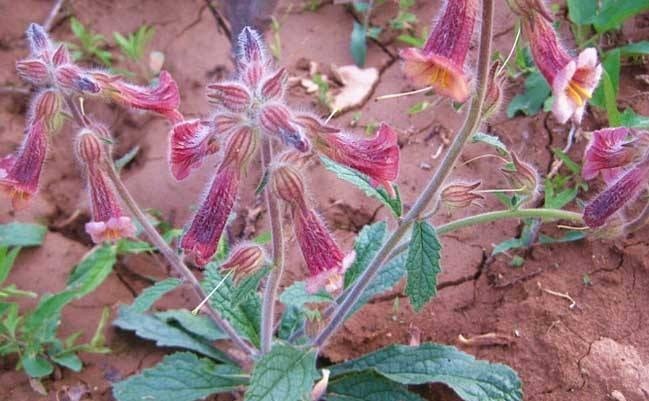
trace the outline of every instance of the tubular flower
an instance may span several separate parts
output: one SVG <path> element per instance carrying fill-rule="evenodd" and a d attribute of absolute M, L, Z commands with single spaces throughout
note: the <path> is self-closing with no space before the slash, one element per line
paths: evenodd
<path fill-rule="evenodd" d="M 201 121 L 197 120 L 182 121 L 174 126 L 170 137 L 170 152 L 169 161 L 173 175 L 177 180 L 181 180 L 187 177 L 190 173 L 192 169 L 199 167 L 205 157 L 215 153 L 219 150 L 219 144 L 215 139 L 212 131 L 209 126 L 204 125 Z"/>
<path fill-rule="evenodd" d="M 381 185 L 394 197 L 394 191 L 391 183 L 398 177 L 400 155 L 397 134 L 386 123 L 381 124 L 375 136 L 369 139 L 356 137 L 344 133 L 337 129 L 324 125 L 313 117 L 302 115 L 295 119 L 296 123 L 302 125 L 318 151 L 335 161 L 357 170 L 370 177 L 375 186 Z"/>
<path fill-rule="evenodd" d="M 235 248 L 230 254 L 227 260 L 220 266 L 221 270 L 231 271 L 233 275 L 233 279 L 235 283 L 239 283 L 243 279 L 253 274 L 261 269 L 266 263 L 266 259 L 263 247 L 256 244 L 246 243 Z"/>
<path fill-rule="evenodd" d="M 287 164 L 281 164 L 273 169 L 271 180 L 271 185 L 275 194 L 290 205 L 295 236 L 297 240 L 308 269 L 309 275 L 307 279 L 307 292 L 314 293 L 323 288 L 331 292 L 341 287 L 344 270 L 343 265 L 343 254 L 326 227 L 323 221 L 309 204 L 304 193 L 304 185 L 301 177 L 297 170 Z"/>
<path fill-rule="evenodd" d="M 597 86 L 602 74 L 602 67 L 598 60 L 597 51 L 593 48 L 584 49 L 576 59 L 570 56 L 560 43 L 551 23 L 541 13 L 533 13 L 523 20 L 523 30 L 529 41 L 533 58 L 540 71 L 550 85 L 554 96 L 553 113 L 560 123 L 565 123 L 571 119 L 577 124 L 581 122 L 587 101 L 592 97 L 593 92 Z"/>
<path fill-rule="evenodd" d="M 91 208 L 92 220 L 85 225 L 85 230 L 91 237 L 94 243 L 98 244 L 107 241 L 115 241 L 122 238 L 135 236 L 136 229 L 129 217 L 124 215 L 118 201 L 114 191 L 103 168 L 104 155 L 103 144 L 94 132 L 84 129 L 79 135 L 77 141 L 77 155 L 85 169 L 88 189 L 91 201 Z"/>
<path fill-rule="evenodd" d="M 180 102 L 180 97 L 177 84 L 167 71 L 161 71 L 156 86 L 145 87 L 132 84 L 125 81 L 120 77 L 111 75 L 101 72 L 92 72 L 91 75 L 98 84 L 101 96 L 107 97 L 117 102 L 133 108 L 156 112 L 165 116 L 173 121 L 177 121 L 180 117 L 177 110 Z"/>
<path fill-rule="evenodd" d="M 401 51 L 400 55 L 404 60 L 403 71 L 417 86 L 432 86 L 435 91 L 456 101 L 465 102 L 469 96 L 469 87 L 467 78 L 464 72 L 464 65 L 476 22 L 476 17 L 479 4 L 479 0 L 448 0 L 445 5 L 443 14 L 433 29 L 425 44 L 423 49 L 408 48 Z"/>
<path fill-rule="evenodd" d="M 618 128 L 605 128 L 594 132 L 585 152 L 582 170 L 582 177 L 587 180 L 593 179 L 601 172 L 602 176 L 607 183 L 612 183 L 623 173 L 624 167 L 630 164 L 634 159 L 638 153 L 636 146 L 631 146 L 636 140 L 628 128 L 620 127 Z"/>
<path fill-rule="evenodd" d="M 203 266 L 208 263 L 216 252 L 219 240 L 235 201 L 242 169 L 256 150 L 256 139 L 250 127 L 243 127 L 234 132 L 229 140 L 225 150 L 224 158 L 218 170 L 208 191 L 202 201 L 201 205 L 183 235 L 180 245 L 183 250 L 192 256 L 196 265 Z"/>
<path fill-rule="evenodd" d="M 42 168 L 44 163 L 47 151 L 47 131 L 44 122 L 40 119 L 35 119 L 29 123 L 23 142 L 16 154 L 5 157 L 0 164 L 0 189 L 12 199 L 12 205 L 15 210 L 25 209 L 33 195 L 37 192 Z"/>
<path fill-rule="evenodd" d="M 649 181 L 649 157 L 631 169 L 619 178 L 616 182 L 601 193 L 591 202 L 584 208 L 583 218 L 586 224 L 592 228 L 597 228 L 602 226 L 606 223 L 607 219 L 618 211 L 637 196 L 641 191 L 646 188 Z"/>

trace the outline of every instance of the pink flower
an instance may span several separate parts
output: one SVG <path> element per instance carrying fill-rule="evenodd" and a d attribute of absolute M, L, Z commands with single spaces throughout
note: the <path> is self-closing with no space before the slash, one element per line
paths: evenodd
<path fill-rule="evenodd" d="M 423 49 L 408 48 L 401 51 L 400 55 L 404 60 L 403 71 L 417 86 L 432 86 L 435 91 L 456 101 L 465 102 L 469 96 L 469 87 L 467 78 L 464 72 L 464 64 L 468 52 L 476 21 L 476 16 L 479 5 L 478 0 L 447 0 L 443 14 L 433 29 Z"/>
<path fill-rule="evenodd" d="M 242 127 L 231 135 L 225 150 L 223 160 L 209 189 L 202 201 L 199 209 L 188 226 L 180 244 L 181 248 L 193 257 L 196 264 L 202 266 L 208 263 L 216 252 L 219 240 L 235 201 L 241 173 L 243 169 L 256 150 L 257 142 L 255 135 L 249 127 Z"/>
<path fill-rule="evenodd" d="M 381 185 L 392 195 L 394 195 L 392 183 L 398 176 L 400 155 L 397 134 L 386 123 L 381 124 L 375 136 L 369 139 L 356 137 L 342 132 L 334 128 L 323 125 L 317 119 L 303 114 L 295 119 L 296 123 L 302 125 L 310 136 L 315 148 L 328 157 L 337 162 L 357 170 L 370 177 L 376 186 Z"/>
<path fill-rule="evenodd" d="M 466 183 L 458 182 L 449 184 L 441 191 L 440 196 L 441 201 L 450 208 L 464 208 L 476 205 L 480 205 L 480 201 L 485 197 L 474 191 L 481 185 L 480 181 L 472 183 Z"/>
<path fill-rule="evenodd" d="M 173 127 L 170 138 L 170 152 L 169 161 L 173 175 L 177 180 L 181 180 L 185 178 L 190 174 L 191 170 L 199 167 L 205 157 L 215 153 L 219 150 L 219 144 L 215 139 L 210 127 L 203 124 L 199 119 L 180 122 Z"/>
<path fill-rule="evenodd" d="M 59 130 L 63 123 L 63 116 L 61 112 L 61 109 L 63 101 L 61 94 L 54 90 L 43 90 L 34 97 L 30 106 L 30 111 L 31 119 L 42 121 L 48 133 L 53 134 Z"/>
<path fill-rule="evenodd" d="M 97 81 L 101 91 L 100 95 L 111 98 L 115 101 L 134 108 L 156 112 L 165 116 L 175 121 L 179 118 L 177 110 L 180 102 L 180 97 L 177 84 L 167 71 L 161 71 L 156 86 L 145 87 L 129 83 L 125 81 L 120 77 L 111 75 L 101 72 L 93 72 L 92 77 Z"/>
<path fill-rule="evenodd" d="M 115 241 L 122 238 L 135 236 L 136 230 L 130 218 L 124 215 L 118 202 L 114 189 L 110 183 L 104 169 L 104 156 L 103 145 L 95 133 L 83 129 L 77 140 L 77 154 L 85 169 L 88 189 L 91 201 L 91 210 L 92 220 L 85 225 L 85 230 L 91 237 L 94 243 L 98 244 L 107 241 Z"/>
<path fill-rule="evenodd" d="M 8 195 L 12 200 L 12 205 L 15 210 L 20 210 L 25 208 L 28 204 L 32 196 L 37 192 L 42 168 L 44 163 L 47 151 L 47 133 L 45 125 L 42 120 L 37 119 L 30 122 L 23 142 L 16 154 L 5 157 L 0 163 L 0 189 Z"/>
<path fill-rule="evenodd" d="M 259 271 L 267 262 L 264 250 L 260 245 L 249 243 L 244 243 L 239 245 L 234 249 L 230 253 L 227 260 L 220 266 L 220 270 L 226 270 L 232 272 L 234 282 L 238 283 L 243 279 Z"/>
<path fill-rule="evenodd" d="M 583 218 L 585 222 L 589 227 L 594 228 L 601 227 L 606 223 L 607 219 L 618 211 L 637 196 L 641 190 L 646 189 L 649 182 L 649 159 L 646 159 L 627 172 L 616 182 L 601 193 L 591 202 L 584 208 Z"/>
<path fill-rule="evenodd" d="M 554 97 L 553 113 L 560 123 L 566 123 L 570 118 L 577 124 L 581 122 L 587 101 L 592 97 L 593 92 L 597 86 L 602 74 L 602 67 L 598 60 L 597 51 L 593 48 L 588 48 L 582 51 L 576 59 L 570 56 L 560 43 L 551 23 L 540 13 L 533 13 L 523 20 L 523 29 L 529 40 L 532 54 L 535 62 L 539 70 L 551 86 Z"/>
<path fill-rule="evenodd" d="M 43 86 L 49 84 L 51 81 L 50 72 L 47 65 L 40 59 L 24 59 L 16 62 L 16 70 L 19 77 L 30 84 L 37 86 Z"/>
<path fill-rule="evenodd" d="M 57 86 L 62 90 L 66 92 L 84 92 L 90 94 L 98 94 L 101 90 L 100 86 L 93 76 L 74 64 L 63 64 L 65 65 L 58 66 L 55 71 L 55 81 Z"/>
<path fill-rule="evenodd" d="M 283 143 L 303 152 L 309 151 L 310 146 L 309 141 L 304 135 L 301 129 L 297 126 L 293 124 L 292 119 L 291 112 L 287 107 L 280 103 L 269 102 L 260 110 L 259 123 L 265 134 L 280 139 Z"/>
<path fill-rule="evenodd" d="M 241 112 L 247 110 L 251 104 L 252 96 L 247 87 L 236 82 L 225 82 L 221 83 L 214 83 L 207 86 L 208 91 L 207 95 L 210 102 L 223 107 L 232 112 Z"/>
<path fill-rule="evenodd" d="M 26 32 L 26 36 L 30 45 L 31 55 L 35 57 L 40 57 L 45 56 L 51 52 L 52 48 L 52 44 L 50 39 L 47 33 L 42 26 L 31 22 Z"/>
<path fill-rule="evenodd" d="M 635 141 L 629 128 L 620 127 L 618 128 L 605 128 L 594 132 L 585 152 L 582 170 L 582 177 L 587 180 L 592 180 L 601 172 L 602 176 L 607 183 L 612 183 L 623 173 L 624 167 L 631 163 L 637 154 L 635 147 L 630 145 Z"/>

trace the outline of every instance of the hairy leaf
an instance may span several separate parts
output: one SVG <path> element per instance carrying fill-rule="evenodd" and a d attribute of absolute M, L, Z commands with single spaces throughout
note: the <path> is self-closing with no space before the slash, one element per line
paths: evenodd
<path fill-rule="evenodd" d="M 150 309 L 155 302 L 167 293 L 175 289 L 181 284 L 181 280 L 176 278 L 169 278 L 158 282 L 142 291 L 128 308 L 134 312 L 142 313 Z"/>
<path fill-rule="evenodd" d="M 323 290 L 317 293 L 311 294 L 306 291 L 306 283 L 303 281 L 299 281 L 294 283 L 283 291 L 279 298 L 282 304 L 296 306 L 301 308 L 308 303 L 319 303 L 332 301 L 332 298 L 330 294 Z"/>
<path fill-rule="evenodd" d="M 383 243 L 387 229 L 387 223 L 383 221 L 370 225 L 366 225 L 360 232 L 356 239 L 354 247 L 356 255 L 354 262 L 350 268 L 345 272 L 344 283 L 345 288 L 349 287 L 356 279 L 365 270 L 380 248 Z"/>
<path fill-rule="evenodd" d="M 391 289 L 402 279 L 406 272 L 406 253 L 402 253 L 385 263 L 367 287 L 357 302 L 352 309 L 348 317 L 352 315 L 373 298 Z"/>
<path fill-rule="evenodd" d="M 420 396 L 409 391 L 402 385 L 389 380 L 383 376 L 373 372 L 367 371 L 343 376 L 339 379 L 331 381 L 327 389 L 327 393 L 326 397 L 327 401 L 425 401 Z"/>
<path fill-rule="evenodd" d="M 425 221 L 418 221 L 413 225 L 412 234 L 408 249 L 408 256 L 406 261 L 407 277 L 407 281 L 406 292 L 415 311 L 419 311 L 437 292 L 437 275 L 441 272 L 440 263 L 440 254 L 441 246 L 434 227 Z"/>
<path fill-rule="evenodd" d="M 185 331 L 210 341 L 220 340 L 229 338 L 227 334 L 223 333 L 210 318 L 204 315 L 193 315 L 190 311 L 183 309 L 178 309 L 174 310 L 169 310 L 155 313 L 155 317 L 169 324 L 176 325 L 183 329 Z"/>

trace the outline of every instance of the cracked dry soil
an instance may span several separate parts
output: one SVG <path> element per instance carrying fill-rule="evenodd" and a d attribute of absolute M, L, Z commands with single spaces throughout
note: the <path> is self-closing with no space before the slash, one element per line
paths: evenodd
<path fill-rule="evenodd" d="M 511 268 L 506 257 L 489 258 L 492 245 L 519 233 L 518 222 L 501 222 L 456 232 L 443 238 L 443 270 L 438 297 L 416 315 L 402 294 L 403 284 L 373 301 L 349 321 L 325 349 L 323 357 L 335 363 L 392 343 L 409 343 L 413 332 L 420 332 L 421 340 L 454 344 L 477 357 L 511 365 L 522 377 L 526 401 L 619 399 L 636 401 L 649 400 L 649 228 L 617 241 L 588 241 L 531 248 L 522 268 Z M 209 111 L 203 90 L 204 83 L 232 72 L 228 38 L 217 30 L 215 21 L 202 0 L 181 2 L 168 0 L 68 1 L 63 9 L 108 38 L 113 31 L 130 32 L 147 23 L 157 28 L 151 48 L 166 53 L 166 67 L 178 81 L 182 95 L 182 110 L 189 118 Z M 71 268 L 91 246 L 82 229 L 89 212 L 80 177 L 69 151 L 73 132 L 68 126 L 52 141 L 41 192 L 31 209 L 13 214 L 4 200 L 0 206 L 0 224 L 13 220 L 42 222 L 51 229 L 42 248 L 23 250 L 8 281 L 40 294 L 62 289 Z M 206 167 L 181 184 L 173 181 L 166 166 L 167 128 L 161 120 L 91 103 L 92 114 L 108 122 L 118 141 L 118 156 L 139 144 L 142 150 L 123 177 L 143 206 L 161 210 L 177 226 L 182 226 L 192 211 L 186 199 L 197 199 L 210 172 Z M 111 401 L 110 384 L 157 363 L 166 351 L 109 326 L 106 333 L 111 355 L 81 355 L 86 367 L 79 374 L 62 369 L 43 383 L 50 391 L 48 398 L 35 395 L 22 373 L 13 371 L 14 359 L 0 360 L 0 401 L 57 400 L 57 391 L 82 383 L 92 390 L 86 399 Z M 369 101 L 363 106 L 360 124 L 387 120 L 399 130 L 403 164 L 399 182 L 407 207 L 439 161 L 433 157 L 463 119 L 444 101 L 432 111 L 409 116 L 406 110 L 421 98 L 381 102 Z M 315 13 L 298 11 L 297 2 L 280 1 L 281 62 L 294 75 L 302 74 L 303 59 L 338 65 L 353 64 L 347 49 L 353 16 L 329 2 Z M 168 276 L 168 271 L 156 256 L 133 256 L 120 259 L 115 271 L 98 290 L 64 310 L 60 333 L 64 336 L 81 329 L 88 340 L 105 305 L 114 313 L 120 303 L 127 303 L 153 280 Z M 309 169 L 311 193 L 342 246 L 350 250 L 355 232 L 368 223 L 389 217 L 389 212 L 345 183 L 340 182 L 316 164 Z M 549 115 L 508 119 L 501 113 L 484 126 L 485 131 L 498 135 L 512 149 L 545 173 L 551 170 L 553 147 L 564 147 L 569 127 L 559 126 Z M 27 54 L 22 33 L 29 22 L 45 20 L 51 4 L 45 0 L 0 1 L 0 85 L 20 85 L 13 68 L 15 60 Z M 404 80 L 394 56 L 399 45 L 389 36 L 380 43 L 370 43 L 367 64 L 382 71 L 374 96 L 414 89 Z M 25 96 L 1 94 L 0 99 L 0 153 L 12 152 L 20 142 L 26 107 Z M 239 194 L 238 217 L 228 233 L 235 239 L 253 236 L 266 230 L 260 202 L 251 191 Z M 635 77 L 649 72 L 646 66 L 624 67 L 621 85 L 622 103 L 645 115 L 649 113 L 648 85 Z M 489 158 L 458 166 L 455 178 L 480 178 L 488 189 L 505 185 Z M 505 54 L 511 46 L 513 17 L 504 6 L 498 8 L 495 48 Z M 638 17 L 623 27 L 624 40 L 640 40 L 649 38 L 649 16 Z M 302 277 L 303 263 L 291 241 L 284 285 Z M 290 92 L 290 102 L 327 114 L 312 97 L 296 86 Z M 192 300 L 182 288 L 162 300 L 156 307 L 193 307 Z M 434 384 L 417 389 L 430 400 L 455 400 L 453 393 Z M 439 6 L 440 1 L 421 2 L 416 10 L 421 22 L 429 21 Z M 54 38 L 72 41 L 67 20 L 59 18 L 52 29 Z M 471 345 L 461 344 L 458 335 L 468 338 L 495 332 L 501 341 L 478 341 Z M 396 9 L 389 3 L 373 16 L 374 25 L 385 24 Z M 433 222 L 442 223 L 479 210 L 465 210 L 439 214 Z M 604 116 L 590 114 L 583 125 L 588 131 L 606 124 Z M 461 157 L 465 162 L 489 150 L 479 145 L 470 145 Z M 246 186 L 253 189 L 260 176 L 257 162 L 246 179 Z M 579 138 L 569 154 L 578 160 L 586 141 Z M 576 304 L 542 291 L 540 287 L 571 295 Z M 333 119 L 335 123 L 346 127 L 354 116 L 351 112 Z M 519 92 L 523 82 L 509 83 L 508 98 Z M 499 208 L 497 200 L 487 199 L 484 210 Z M 559 234 L 558 229 L 546 225 L 545 233 Z M 218 399 L 234 399 L 241 397 L 225 395 Z M 587 274 L 591 285 L 583 285 Z"/>

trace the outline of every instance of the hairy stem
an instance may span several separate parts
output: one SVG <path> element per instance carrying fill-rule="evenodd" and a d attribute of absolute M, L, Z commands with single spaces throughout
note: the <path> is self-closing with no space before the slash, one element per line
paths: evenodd
<path fill-rule="evenodd" d="M 284 242 L 283 229 L 279 205 L 276 198 L 267 185 L 264 191 L 267 208 L 269 212 L 269 219 L 271 228 L 273 255 L 273 268 L 270 273 L 266 283 L 263 295 L 261 333 L 261 352 L 265 353 L 269 352 L 271 348 L 274 329 L 274 321 L 276 297 L 279 285 L 284 269 Z M 267 173 L 272 157 L 272 145 L 269 138 L 265 137 L 262 140 L 262 167 Z"/>
<path fill-rule="evenodd" d="M 455 137 L 440 165 L 422 193 L 418 197 L 411 209 L 403 219 L 397 228 L 383 245 L 368 267 L 352 286 L 348 295 L 333 313 L 330 321 L 316 337 L 312 343 L 317 347 L 322 347 L 328 339 L 341 325 L 350 311 L 393 250 L 427 206 L 437 195 L 441 186 L 452 170 L 467 140 L 475 131 L 480 123 L 484 98 L 487 90 L 491 50 L 494 0 L 484 0 L 482 8 L 482 25 L 480 35 L 480 45 L 478 61 L 477 92 L 471 103 L 466 119 L 462 128 Z"/>
<path fill-rule="evenodd" d="M 158 232 L 138 205 L 126 187 L 116 171 L 112 160 L 107 160 L 107 173 L 115 187 L 120 197 L 131 213 L 141 226 L 146 235 L 154 246 L 156 247 L 174 270 L 182 277 L 183 281 L 190 284 L 195 294 L 198 301 L 202 301 L 206 296 L 198 280 L 176 252 L 170 247 Z M 249 345 L 223 317 L 207 302 L 204 308 L 207 314 L 221 330 L 227 334 L 236 346 L 249 356 L 253 356 L 257 354 L 257 350 Z M 77 104 L 72 98 L 66 96 L 66 102 L 75 121 L 81 126 L 89 128 L 90 123 L 87 117 L 81 113 Z"/>

